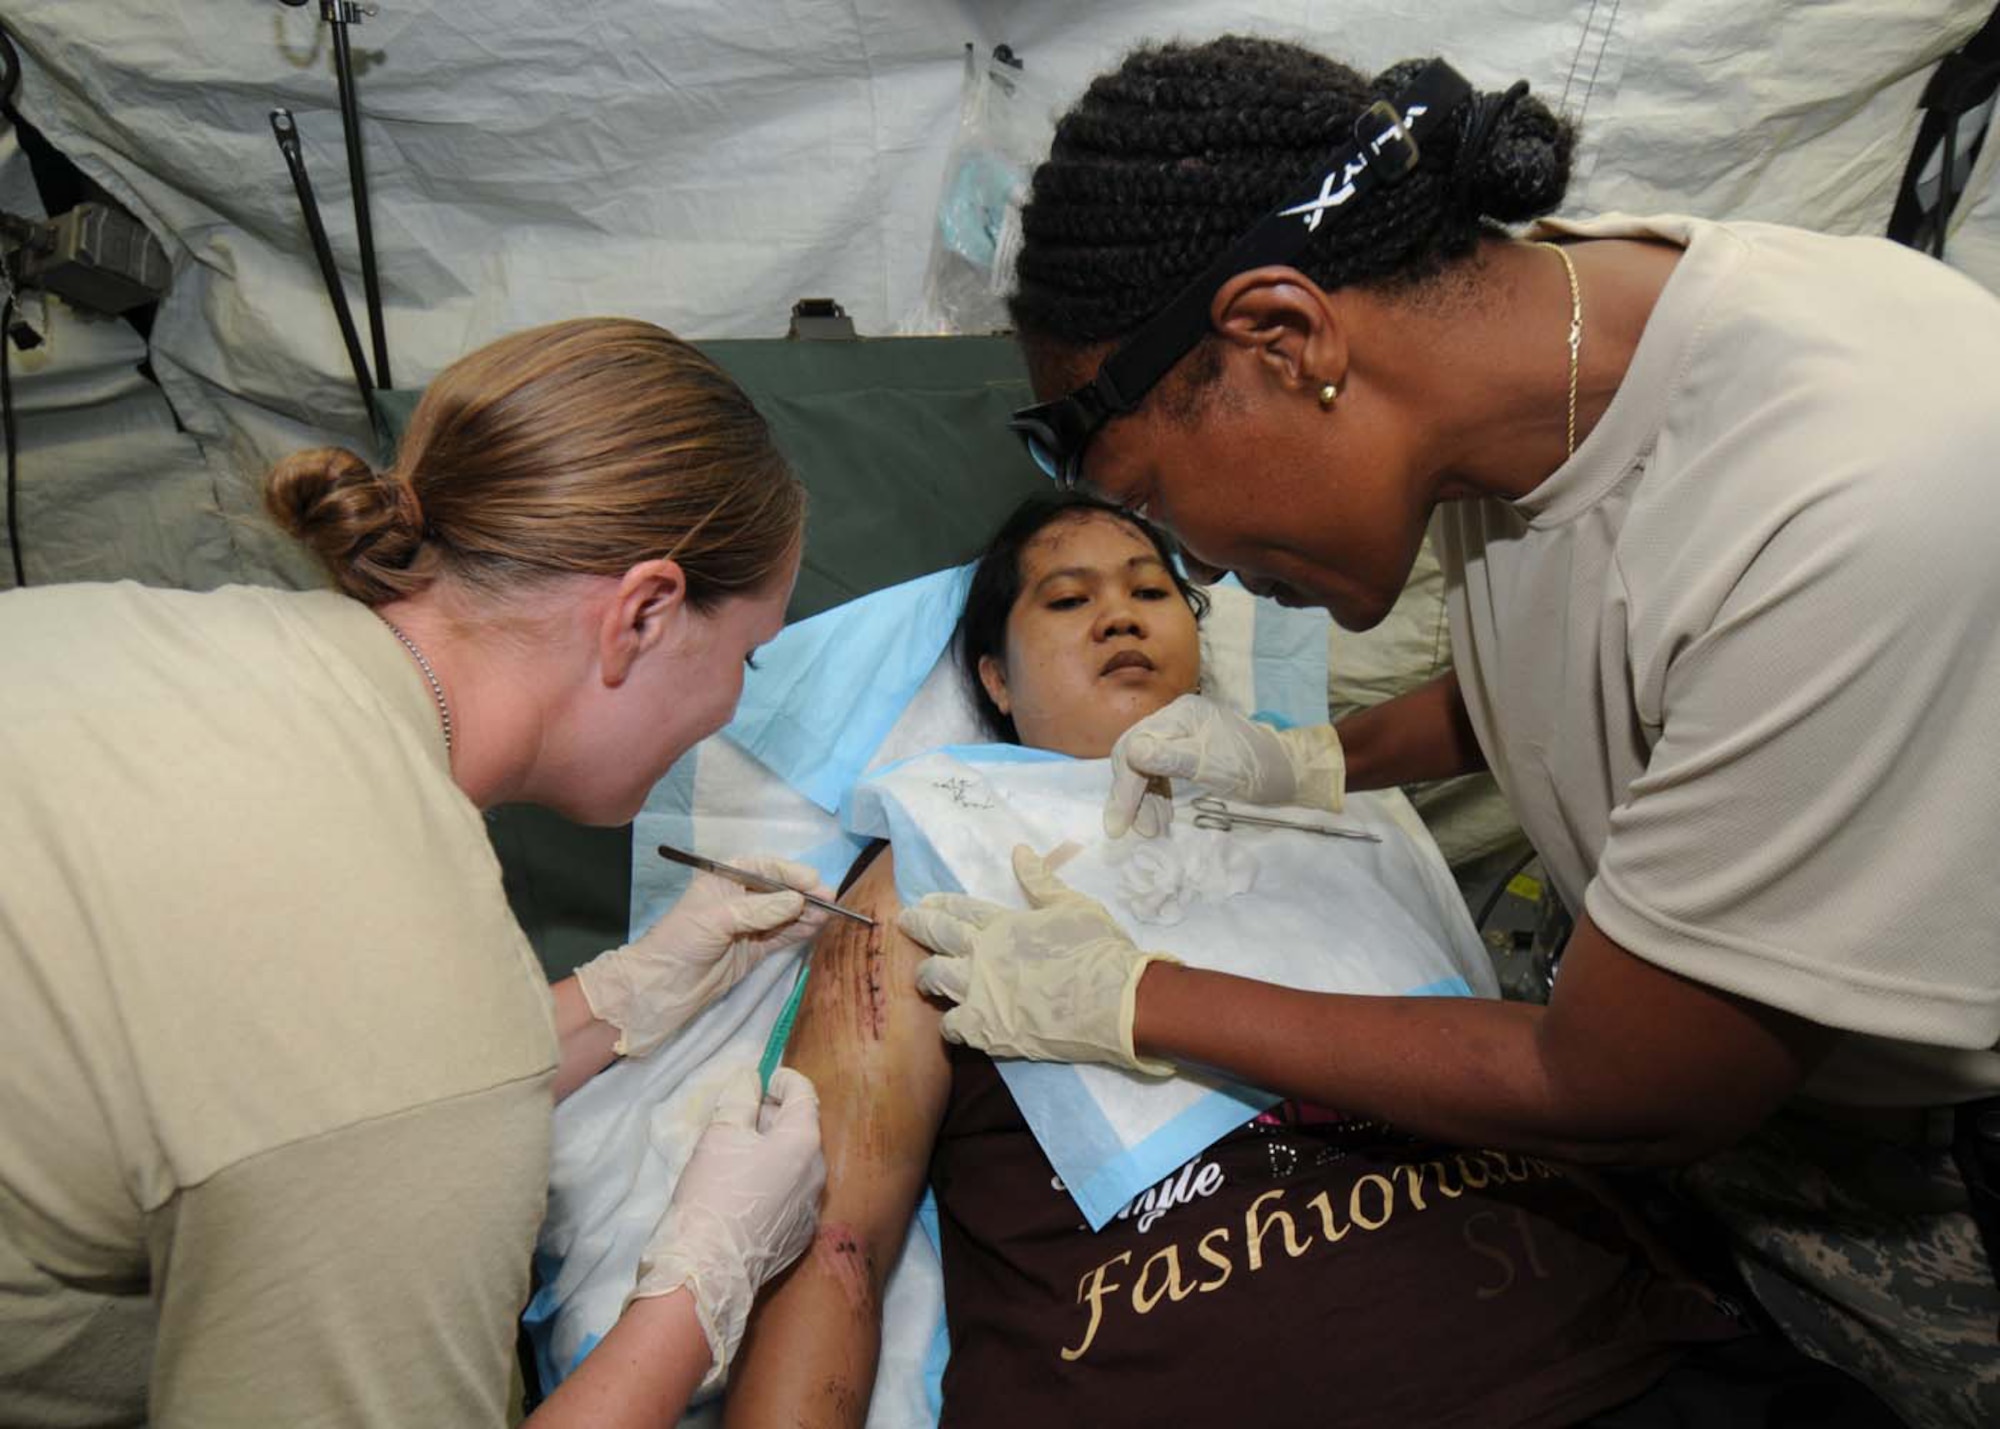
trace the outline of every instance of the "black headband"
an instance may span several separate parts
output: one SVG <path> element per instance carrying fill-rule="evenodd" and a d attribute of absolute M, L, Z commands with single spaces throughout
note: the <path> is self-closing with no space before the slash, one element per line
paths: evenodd
<path fill-rule="evenodd" d="M 1376 187 L 1398 183 L 1417 164 L 1421 144 L 1474 93 L 1468 82 L 1442 59 L 1425 64 L 1395 101 L 1379 100 L 1364 109 L 1354 122 L 1352 140 L 1217 258 L 1169 304 L 1139 327 L 1103 365 L 1093 385 L 1111 413 L 1127 411 L 1210 330 L 1209 304 L 1215 292 L 1232 276 L 1261 267 L 1295 262 L 1327 213 L 1335 213 Z"/>

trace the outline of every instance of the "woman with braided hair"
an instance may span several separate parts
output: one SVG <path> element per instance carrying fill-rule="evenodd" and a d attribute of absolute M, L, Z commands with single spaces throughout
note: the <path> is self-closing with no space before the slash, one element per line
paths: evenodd
<path fill-rule="evenodd" d="M 1251 588 L 1367 629 L 1391 606 L 1428 529 L 1447 572 L 1454 673 L 1333 727 L 1275 731 L 1185 695 L 1119 739 L 1106 833 L 1155 834 L 1171 813 L 1155 781 L 1184 778 L 1241 802 L 1338 808 L 1345 793 L 1491 766 L 1577 922 L 1550 1005 L 1308 995 L 1154 960 L 1119 939 L 1069 946 L 1059 909 L 918 905 L 902 926 L 934 951 L 921 984 L 953 1000 L 948 1039 L 1076 1056 L 1080 1027 L 1113 1027 L 1101 1060 L 1129 1067 L 1180 1061 L 1449 1140 L 1588 1165 L 1690 1165 L 1686 1184 L 1731 1228 L 1749 1284 L 1797 1342 L 1873 1384 L 1914 1424 L 2000 1421 L 2000 1300 L 1981 1241 L 1976 1107 L 2000 1089 L 2000 898 L 1987 857 L 2000 838 L 2000 763 L 1989 747 L 2000 691 L 2000 517 L 1988 490 L 2000 410 L 1958 376 L 2000 365 L 2000 303 L 1940 265 L 1884 241 L 1678 217 L 1529 223 L 1563 202 L 1575 133 L 1523 86 L 1482 94 L 1442 61 L 1403 63 L 1374 78 L 1292 45 L 1228 38 L 1138 49 L 1063 116 L 1026 208 L 1013 309 L 1039 401 L 1012 423 L 1049 474 L 1144 512 L 1177 533 L 1198 576 L 1233 571 Z"/>

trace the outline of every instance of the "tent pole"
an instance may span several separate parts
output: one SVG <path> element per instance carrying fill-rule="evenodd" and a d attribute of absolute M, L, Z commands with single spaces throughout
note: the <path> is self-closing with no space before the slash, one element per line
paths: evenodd
<path fill-rule="evenodd" d="M 349 0 L 321 0 L 322 17 L 330 26 L 352 195 L 355 211 L 365 303 L 370 324 L 376 385 L 386 390 L 393 386 L 389 363 L 382 300 L 377 268 L 360 124 L 348 30 L 350 25 L 359 22 L 363 7 Z"/>
<path fill-rule="evenodd" d="M 346 294 L 308 177 L 294 119 L 289 111 L 281 108 L 270 111 L 271 126 L 292 178 L 321 274 L 345 344 L 358 391 L 378 442 L 386 429 L 374 398 L 374 390 Z"/>

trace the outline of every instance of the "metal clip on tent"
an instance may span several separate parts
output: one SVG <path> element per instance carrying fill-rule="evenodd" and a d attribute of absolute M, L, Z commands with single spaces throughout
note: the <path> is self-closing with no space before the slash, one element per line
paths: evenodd
<path fill-rule="evenodd" d="M 857 337 L 852 320 L 836 300 L 829 298 L 802 298 L 794 304 L 787 333 L 787 339 L 824 340 L 848 340 Z"/>

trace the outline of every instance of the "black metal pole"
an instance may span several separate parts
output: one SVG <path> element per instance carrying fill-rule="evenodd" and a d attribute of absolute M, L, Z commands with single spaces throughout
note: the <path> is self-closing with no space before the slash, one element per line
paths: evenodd
<path fill-rule="evenodd" d="M 371 209 L 368 196 L 361 128 L 355 89 L 348 29 L 359 8 L 349 0 L 322 0 L 322 15 L 330 27 L 356 224 L 365 302 L 371 330 L 377 385 L 386 390 L 393 386 L 388 357 L 383 310 L 372 231 Z"/>
<path fill-rule="evenodd" d="M 321 274 L 347 350 L 354 378 L 373 431 L 379 438 L 386 429 L 376 405 L 370 376 L 345 291 L 308 177 L 294 119 L 289 111 L 280 107 L 270 112 L 271 126 L 292 177 Z"/>

